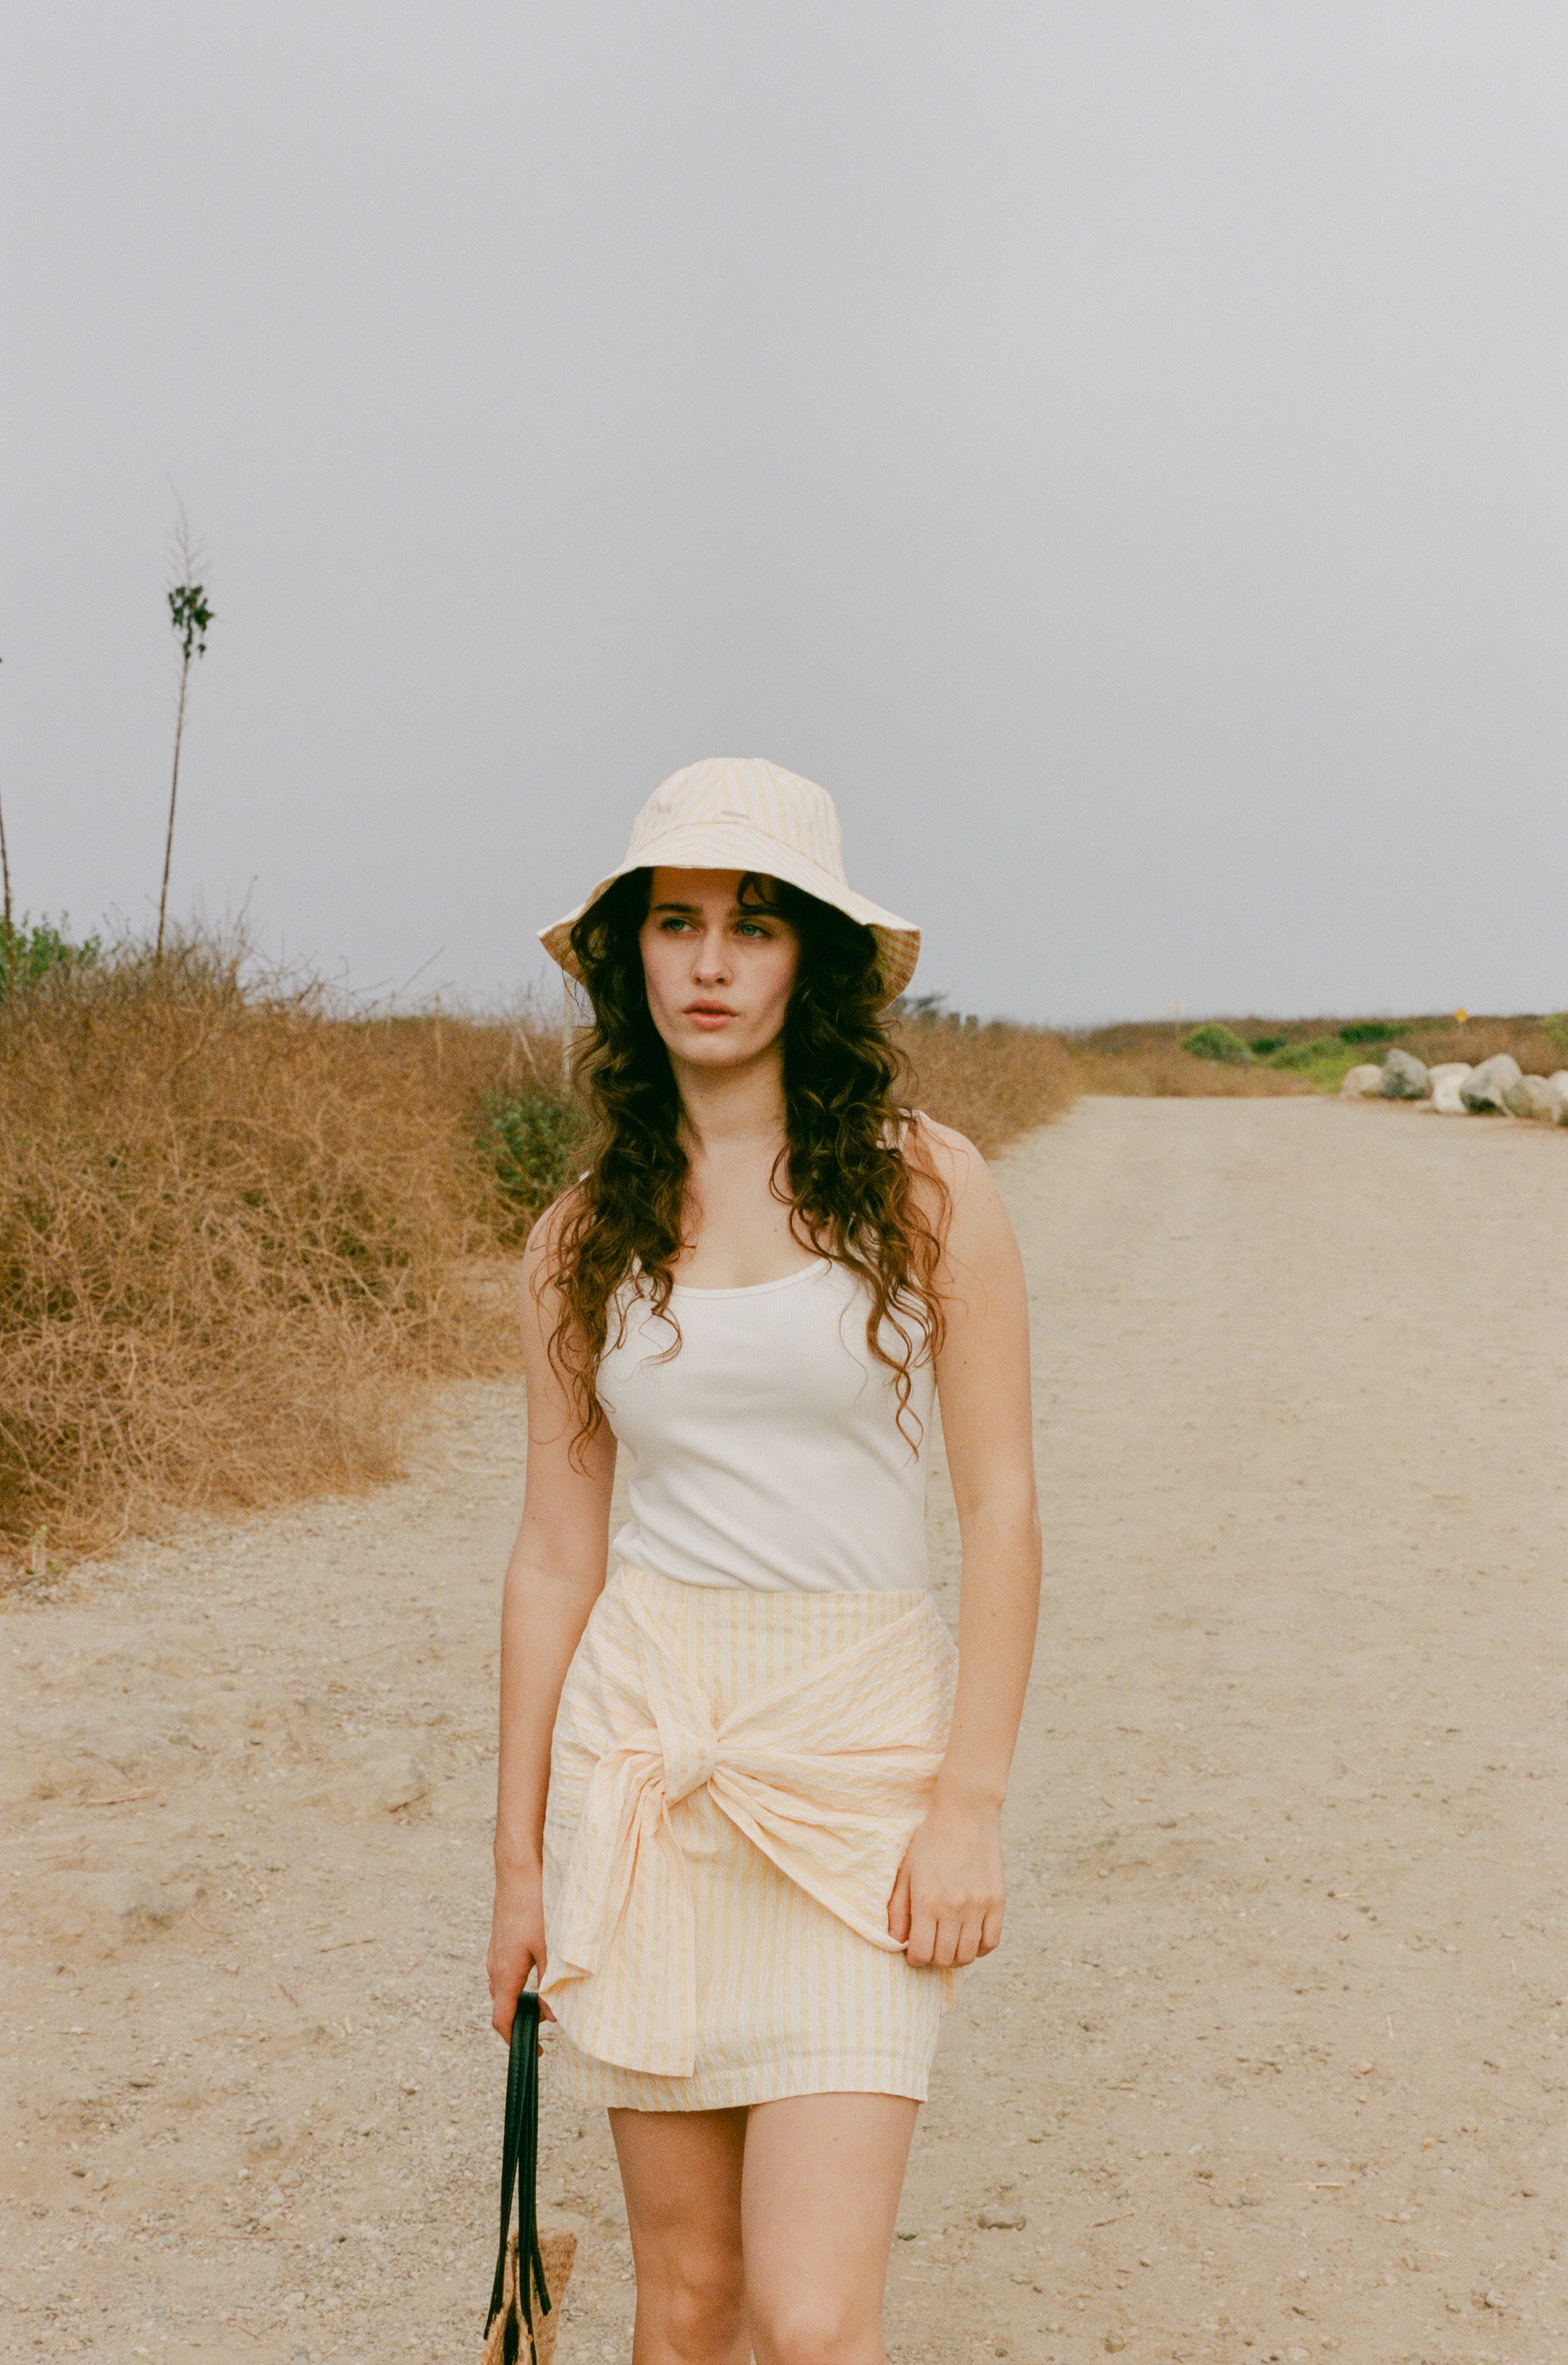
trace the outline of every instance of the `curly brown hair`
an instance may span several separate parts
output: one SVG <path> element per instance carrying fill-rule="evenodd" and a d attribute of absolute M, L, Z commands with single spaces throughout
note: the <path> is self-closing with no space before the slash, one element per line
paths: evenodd
<path fill-rule="evenodd" d="M 939 1347 L 945 1322 L 935 1285 L 948 1194 L 929 1160 L 906 1155 L 914 1112 L 895 1095 L 905 1066 L 885 1022 L 878 947 L 871 930 L 790 883 L 750 872 L 741 878 L 737 900 L 788 922 L 799 935 L 800 960 L 782 1034 L 786 1141 L 772 1186 L 790 1205 L 790 1230 L 800 1244 L 853 1272 L 867 1288 L 867 1349 L 894 1377 L 900 1427 L 916 1446 L 919 1420 L 910 1410 L 913 1365 Z M 542 1280 L 560 1292 L 550 1356 L 577 1404 L 579 1444 L 604 1420 L 596 1384 L 618 1290 L 635 1271 L 654 1312 L 680 1338 L 670 1305 L 674 1263 L 683 1246 L 682 1219 L 689 1160 L 679 1137 L 680 1099 L 667 1051 L 650 1014 L 638 935 L 648 910 L 652 873 L 644 868 L 622 875 L 571 929 L 571 945 L 592 1005 L 593 1021 L 574 1058 L 574 1078 L 597 1124 L 590 1167 L 561 1207 Z"/>

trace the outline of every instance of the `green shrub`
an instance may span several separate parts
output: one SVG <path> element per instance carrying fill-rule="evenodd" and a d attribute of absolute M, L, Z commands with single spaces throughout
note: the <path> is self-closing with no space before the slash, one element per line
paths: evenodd
<path fill-rule="evenodd" d="M 1279 1050 L 1286 1045 L 1289 1038 L 1283 1036 L 1276 1035 L 1251 1038 L 1249 1047 L 1254 1056 L 1261 1058 Z"/>
<path fill-rule="evenodd" d="M 1391 1043 L 1403 1030 L 1397 1024 L 1372 1021 L 1349 1023 L 1338 1030 L 1338 1041 L 1352 1045 Z"/>
<path fill-rule="evenodd" d="M 1269 1057 L 1268 1065 L 1279 1070 L 1296 1072 L 1307 1072 L 1328 1062 L 1343 1059 L 1342 1037 L 1325 1036 L 1300 1042 L 1287 1044 Z"/>
<path fill-rule="evenodd" d="M 479 1147 L 494 1171 L 502 1198 L 516 1214 L 521 1230 L 563 1191 L 572 1172 L 573 1154 L 580 1135 L 579 1115 L 567 1097 L 537 1088 L 513 1093 L 487 1093 L 484 1096 L 486 1118 Z"/>
<path fill-rule="evenodd" d="M 95 936 L 75 945 L 46 920 L 30 925 L 25 918 L 18 925 L 0 918 L 0 1000 L 26 992 L 53 972 L 69 972 L 93 966 L 97 958 L 101 945 Z"/>
<path fill-rule="evenodd" d="M 1219 1022 L 1208 1022 L 1192 1030 L 1182 1040 L 1182 1048 L 1194 1057 L 1225 1065 L 1248 1066 L 1251 1064 L 1251 1054 L 1244 1042 L 1231 1028 Z"/>

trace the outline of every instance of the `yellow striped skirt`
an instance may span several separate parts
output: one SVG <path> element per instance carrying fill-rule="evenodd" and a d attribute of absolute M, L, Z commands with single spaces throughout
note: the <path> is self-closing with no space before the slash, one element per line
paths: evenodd
<path fill-rule="evenodd" d="M 541 1988 L 561 2027 L 556 2057 L 573 2100 L 645 2110 L 707 2110 L 820 2091 L 877 2091 L 924 2100 L 940 2019 L 951 1998 L 952 1973 L 910 1967 L 886 1928 L 889 1896 L 910 1836 L 925 1811 L 950 1721 L 957 1653 L 926 1593 L 793 1594 L 689 1586 L 622 1565 L 597 1603 L 569 1669 L 555 1723 L 543 1853 L 547 1972 Z"/>

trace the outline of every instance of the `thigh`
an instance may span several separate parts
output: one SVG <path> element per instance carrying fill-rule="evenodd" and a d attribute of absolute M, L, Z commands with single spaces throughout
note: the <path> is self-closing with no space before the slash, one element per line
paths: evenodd
<path fill-rule="evenodd" d="M 866 2093 L 827 2093 L 754 2105 L 746 2130 L 742 2208 L 747 2311 L 759 2365 L 793 2365 L 800 2359 L 842 2359 L 848 2365 L 883 2358 L 880 2329 L 888 2258 L 919 2104 L 902 2097 Z"/>
<path fill-rule="evenodd" d="M 669 2280 L 685 2284 L 718 2284 L 728 2277 L 740 2283 L 740 2173 L 745 2155 L 745 2110 L 611 2110 L 610 2128 L 627 2202 L 627 2222 L 640 2292 L 645 2280 Z"/>

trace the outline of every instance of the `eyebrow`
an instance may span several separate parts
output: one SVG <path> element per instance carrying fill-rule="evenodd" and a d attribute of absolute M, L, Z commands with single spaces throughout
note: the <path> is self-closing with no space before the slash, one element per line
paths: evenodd
<path fill-rule="evenodd" d="M 700 913 L 702 906 L 692 902 L 666 899 L 651 904 L 649 913 L 665 913 L 697 914 Z M 731 912 L 750 917 L 778 915 L 771 905 L 741 904 L 738 901 L 732 903 Z"/>

